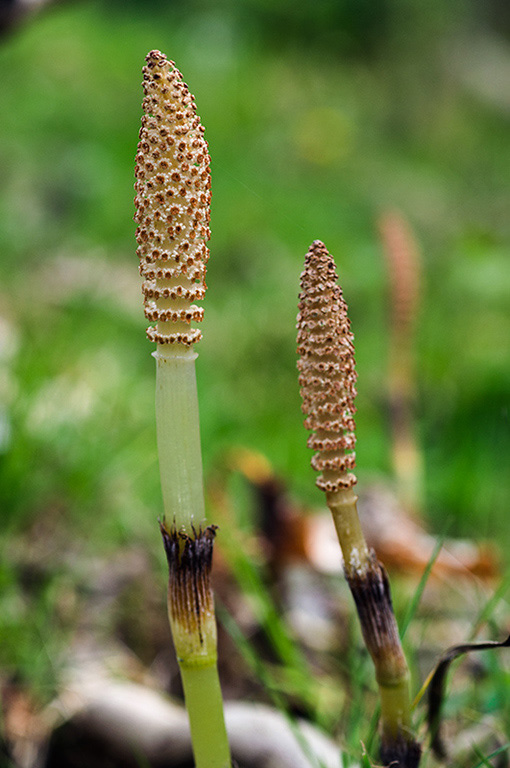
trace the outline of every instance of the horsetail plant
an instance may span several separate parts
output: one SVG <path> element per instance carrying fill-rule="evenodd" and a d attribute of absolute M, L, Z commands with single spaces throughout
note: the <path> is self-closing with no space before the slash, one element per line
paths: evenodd
<path fill-rule="evenodd" d="M 419 764 L 421 750 L 412 733 L 408 667 L 402 648 L 392 606 L 389 583 L 385 570 L 367 544 L 363 534 L 357 510 L 355 463 L 355 412 L 356 380 L 354 339 L 333 259 L 322 242 L 314 241 L 307 253 L 301 279 L 301 289 L 297 322 L 298 366 L 305 426 L 311 432 L 307 445 L 316 451 L 312 459 L 312 467 L 320 473 L 316 485 L 325 492 L 343 554 L 345 574 L 355 602 L 365 643 L 374 663 L 381 703 L 381 758 L 384 764 L 402 768 L 414 768 Z"/>
<path fill-rule="evenodd" d="M 394 471 L 399 498 L 408 512 L 420 513 L 423 494 L 423 464 L 415 433 L 414 414 L 416 379 L 414 360 L 414 345 L 420 295 L 420 256 L 418 246 L 409 225 L 400 213 L 389 211 L 379 217 L 378 228 L 382 246 L 385 254 L 390 293 L 391 314 L 389 320 L 389 363 L 388 374 L 389 402 L 393 435 L 392 448 Z"/>
<path fill-rule="evenodd" d="M 135 172 L 137 238 L 146 317 L 156 323 L 147 330 L 148 339 L 156 343 L 156 415 L 159 462 L 165 517 L 160 526 L 169 567 L 168 610 L 174 645 L 179 664 L 189 718 L 196 768 L 226 768 L 231 765 L 217 666 L 217 634 L 210 577 L 216 526 L 206 526 L 204 500 L 194 346 L 201 338 L 201 332 L 190 324 L 202 320 L 204 310 L 192 302 L 203 300 L 206 288 L 204 277 L 209 253 L 206 243 L 210 236 L 210 159 L 194 100 L 175 65 L 156 49 L 147 54 L 143 75 L 144 101 Z"/>

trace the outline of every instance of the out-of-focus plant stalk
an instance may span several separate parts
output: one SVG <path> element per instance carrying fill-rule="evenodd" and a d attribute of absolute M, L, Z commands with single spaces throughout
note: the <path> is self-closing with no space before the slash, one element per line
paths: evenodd
<path fill-rule="evenodd" d="M 416 439 L 414 414 L 416 379 L 414 353 L 415 331 L 420 299 L 420 257 L 418 247 L 410 227 L 401 214 L 395 211 L 390 211 L 380 216 L 377 224 L 386 260 L 390 296 L 388 385 L 393 442 L 392 446 L 393 462 L 399 498 L 406 510 L 415 513 L 420 512 L 423 501 L 423 459 Z"/>
<path fill-rule="evenodd" d="M 323 243 L 315 241 L 308 251 L 301 279 L 301 289 L 297 322 L 300 382 L 306 428 L 311 431 L 307 445 L 316 451 L 312 459 L 312 467 L 319 472 L 317 486 L 324 491 L 334 520 L 344 559 L 344 569 L 356 606 L 365 643 L 374 663 L 381 701 L 381 757 L 384 764 L 402 768 L 416 768 L 420 758 L 420 748 L 412 732 L 408 669 L 402 648 L 392 606 L 389 583 L 384 569 L 366 543 L 357 513 L 356 477 L 353 473 L 355 466 L 355 438 L 354 405 L 356 377 L 354 353 L 354 340 L 334 262 Z"/>
<path fill-rule="evenodd" d="M 146 317 L 156 323 L 147 330 L 148 338 L 156 343 L 156 416 L 159 461 L 165 516 L 161 531 L 169 566 L 168 612 L 189 715 L 194 755 L 197 768 L 228 768 L 231 763 L 223 713 L 223 705 L 217 669 L 217 634 L 210 578 L 215 527 L 205 525 L 205 518 L 194 344 L 201 339 L 201 332 L 190 325 L 203 319 L 203 310 L 193 302 L 203 300 L 205 289 L 205 267 L 209 254 L 206 243 L 210 236 L 210 159 L 194 100 L 175 65 L 155 49 L 148 54 L 143 72 L 144 100 L 135 174 L 137 238 Z"/>

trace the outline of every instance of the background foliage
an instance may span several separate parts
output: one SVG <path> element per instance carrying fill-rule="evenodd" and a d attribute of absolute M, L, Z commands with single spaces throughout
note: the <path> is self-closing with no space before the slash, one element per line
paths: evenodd
<path fill-rule="evenodd" d="M 2 510 L 1 617 L 11 639 L 3 651 L 7 670 L 30 666 L 34 682 L 50 687 L 55 593 L 76 578 L 72 562 L 110 552 L 135 540 L 147 548 L 159 569 L 163 560 L 154 522 L 161 511 L 153 410 L 154 367 L 144 329 L 132 218 L 133 161 L 141 109 L 140 71 L 147 50 L 158 47 L 176 61 L 197 101 L 211 151 L 213 180 L 212 236 L 204 333 L 197 360 L 205 470 L 209 475 L 235 445 L 264 452 L 295 495 L 311 506 L 320 505 L 305 445 L 295 367 L 295 320 L 299 273 L 310 241 L 320 237 L 336 258 L 356 337 L 359 381 L 358 458 L 360 486 L 380 477 L 392 482 L 388 448 L 387 381 L 388 285 L 375 222 L 381 211 L 396 208 L 411 222 L 420 245 L 424 272 L 417 342 L 417 424 L 426 467 L 425 512 L 432 531 L 498 540 L 503 559 L 509 552 L 510 367 L 507 347 L 510 330 L 509 208 L 510 162 L 508 74 L 510 70 L 509 18 L 498 2 L 386 0 L 376 5 L 362 0 L 326 0 L 297 4 L 282 0 L 154 2 L 90 2 L 60 3 L 0 41 L 0 244 L 0 506 Z M 26 553 L 54 565 L 35 579 L 37 602 L 25 601 L 15 565 Z"/>

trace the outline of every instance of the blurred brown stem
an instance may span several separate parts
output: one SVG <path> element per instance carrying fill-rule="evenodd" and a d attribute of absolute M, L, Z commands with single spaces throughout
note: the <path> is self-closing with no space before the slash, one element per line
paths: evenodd
<path fill-rule="evenodd" d="M 391 313 L 389 323 L 389 363 L 388 380 L 390 415 L 392 431 L 392 454 L 399 498 L 408 511 L 418 513 L 422 505 L 423 481 L 422 455 L 416 439 L 415 418 L 414 412 L 416 380 L 414 353 L 415 331 L 420 299 L 420 260 L 418 246 L 409 225 L 400 213 L 392 211 L 381 215 L 378 221 L 378 228 L 386 259 L 390 292 Z"/>

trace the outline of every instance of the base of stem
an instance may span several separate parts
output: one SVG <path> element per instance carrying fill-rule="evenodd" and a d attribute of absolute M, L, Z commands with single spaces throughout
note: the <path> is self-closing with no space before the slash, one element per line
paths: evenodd
<path fill-rule="evenodd" d="M 216 664 L 208 666 L 190 666 L 181 664 L 180 669 L 189 719 L 193 750 L 196 768 L 230 768 L 231 760 L 224 718 L 222 696 Z"/>
<path fill-rule="evenodd" d="M 393 738 L 383 738 L 381 742 L 380 753 L 381 761 L 384 767 L 399 768 L 418 768 L 422 753 L 420 744 L 413 739 L 412 736 L 400 732 Z"/>

